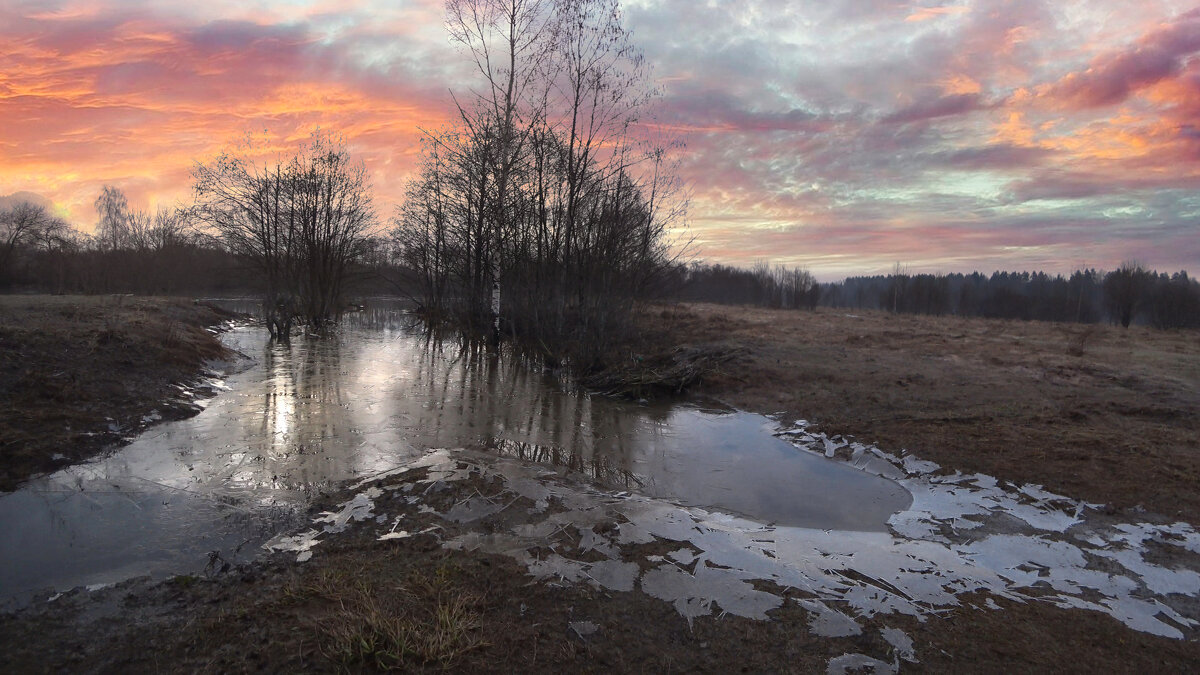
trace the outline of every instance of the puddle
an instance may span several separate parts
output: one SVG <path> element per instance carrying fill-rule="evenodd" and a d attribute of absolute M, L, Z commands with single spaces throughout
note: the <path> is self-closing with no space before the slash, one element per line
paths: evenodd
<path fill-rule="evenodd" d="M 429 340 L 395 307 L 352 314 L 333 338 L 297 337 L 291 346 L 268 344 L 264 330 L 240 327 L 223 338 L 254 361 L 211 387 L 221 391 L 195 418 L 155 426 L 109 458 L 65 469 L 0 497 L 0 598 L 11 599 L 36 589 L 102 586 L 134 575 L 197 572 L 210 562 L 252 557 L 261 548 L 291 552 L 301 562 L 321 554 L 321 541 L 351 527 L 366 527 L 383 547 L 413 536 L 435 536 L 446 548 L 510 555 L 537 580 L 648 594 L 672 605 L 684 618 L 729 614 L 762 620 L 789 602 L 806 612 L 810 632 L 831 638 L 877 631 L 880 653 L 849 653 L 829 659 L 829 673 L 866 668 L 889 673 L 921 658 L 910 636 L 885 622 L 890 615 L 927 621 L 967 602 L 1002 612 L 993 598 L 1104 612 L 1133 629 L 1179 640 L 1200 637 L 1200 533 L 1186 523 L 1114 522 L 1093 505 L 1030 486 L 941 470 L 937 464 L 812 431 L 803 419 L 783 428 L 763 416 L 691 407 L 648 407 L 564 391 L 556 378 L 469 345 Z M 315 494 L 350 481 L 358 495 L 307 523 L 304 512 Z M 487 496 L 466 488 L 474 477 L 503 486 Z M 569 627 L 581 640 L 604 628 L 582 620 Z M 407 484 L 396 476 L 420 466 L 428 475 Z M 454 499 L 439 507 L 424 496 L 448 492 Z M 414 511 L 438 522 L 409 522 Z"/>
<path fill-rule="evenodd" d="M 595 449 L 590 443 L 576 443 L 577 452 L 569 453 L 556 448 L 502 440 L 486 447 L 501 455 L 568 468 L 592 476 L 607 487 L 629 488 L 648 496 L 674 500 L 684 504 L 719 508 L 768 523 L 824 529 L 885 531 L 889 516 L 910 506 L 911 496 L 893 480 L 865 474 L 856 468 L 801 452 L 772 434 L 778 423 L 759 415 L 733 411 L 726 412 L 677 407 L 655 418 L 632 418 L 626 435 L 612 438 L 616 443 Z M 629 414 L 618 407 L 604 413 Z"/>
<path fill-rule="evenodd" d="M 873 654 L 844 654 L 828 661 L 829 673 L 867 668 L 890 673 L 921 658 L 910 635 L 885 622 L 898 615 L 926 622 L 966 603 L 1003 612 L 993 598 L 1103 612 L 1134 630 L 1175 639 L 1200 637 L 1200 572 L 1200 533 L 1187 523 L 1114 523 L 1089 504 L 1050 493 L 1037 486 L 1006 484 L 984 475 L 934 474 L 937 466 L 809 432 L 803 424 L 779 434 L 792 439 L 799 451 L 849 464 L 873 457 L 872 470 L 903 475 L 901 481 L 915 496 L 912 507 L 891 516 L 889 532 L 828 530 L 767 524 L 704 508 L 681 505 L 635 493 L 616 493 L 561 479 L 553 470 L 526 462 L 461 450 L 435 450 L 406 468 L 424 468 L 425 474 L 404 474 L 404 467 L 374 482 L 334 513 L 356 509 L 369 496 L 374 508 L 360 516 L 361 527 L 378 528 L 379 540 L 419 514 L 429 514 L 445 523 L 424 528 L 448 549 L 494 553 L 511 557 L 541 583 L 584 584 L 609 591 L 640 592 L 671 604 L 685 619 L 726 614 L 764 621 L 789 602 L 805 611 L 812 634 L 834 638 L 876 632 L 886 650 Z M 1172 560 L 1161 557 L 1164 545 L 1176 550 Z M 489 484 L 488 498 L 469 486 Z M 469 518 L 455 509 L 473 501 Z M 426 502 L 437 499 L 454 506 L 437 508 Z"/>
<path fill-rule="evenodd" d="M 378 475 L 438 447 L 476 447 L 592 477 L 598 485 L 725 511 L 766 523 L 829 529 L 883 532 L 891 515 L 909 506 L 911 496 L 894 481 L 804 452 L 773 436 L 771 420 L 746 413 L 678 407 L 649 407 L 566 391 L 557 378 L 471 344 L 430 339 L 396 303 L 374 302 L 366 310 L 347 315 L 336 335 L 324 338 L 296 336 L 290 345 L 269 344 L 264 328 L 240 327 L 223 334 L 223 341 L 253 360 L 211 385 L 220 394 L 195 401 L 203 410 L 193 418 L 154 426 L 113 455 L 28 482 L 20 490 L 0 496 L 0 600 L 41 590 L 110 583 L 134 576 L 201 572 L 216 553 L 223 562 L 253 558 L 261 544 L 282 531 L 294 529 L 314 496 L 343 482 Z M 489 504 L 467 503 L 454 517 L 466 521 L 487 516 Z"/>

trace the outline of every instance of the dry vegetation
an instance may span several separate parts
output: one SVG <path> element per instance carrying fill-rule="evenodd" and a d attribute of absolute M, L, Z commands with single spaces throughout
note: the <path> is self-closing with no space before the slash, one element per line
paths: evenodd
<path fill-rule="evenodd" d="M 180 418 L 196 411 L 179 398 L 179 390 L 172 385 L 195 380 L 207 360 L 224 358 L 228 353 L 208 327 L 232 316 L 213 307 L 180 300 L 118 296 L 7 296 L 0 296 L 0 459 L 0 490 L 10 490 L 30 475 L 81 461 L 145 426 L 142 418 L 156 410 L 163 418 Z"/>
<path fill-rule="evenodd" d="M 56 601 L 0 617 L 0 671 L 184 671 L 188 672 L 417 670 L 512 671 L 820 671 L 831 657 L 848 652 L 886 653 L 874 619 L 865 618 L 863 636 L 831 639 L 809 634 L 807 614 L 788 603 L 768 623 L 713 615 L 688 624 L 671 605 L 644 595 L 533 581 L 508 558 L 441 550 L 439 538 L 455 536 L 455 525 L 396 502 L 412 531 L 441 526 L 440 531 L 382 543 L 369 526 L 328 538 L 310 562 L 296 566 L 289 554 L 207 579 L 187 575 L 161 584 L 138 580 L 96 593 L 73 592 Z M 642 316 L 642 342 L 622 357 L 642 384 L 682 377 L 699 393 L 720 397 L 740 407 L 818 421 L 824 429 L 918 452 L 951 468 L 1040 483 L 1074 496 L 1149 509 L 1197 522 L 1195 439 L 1200 400 L 1200 334 L 1187 332 L 860 313 L 690 305 L 655 308 Z M 29 443 L 38 424 L 60 445 L 85 454 L 93 437 L 60 433 L 64 422 L 107 426 L 106 415 L 134 421 L 164 398 L 170 382 L 195 375 L 199 357 L 220 355 L 205 325 L 221 318 L 213 309 L 164 299 L 0 298 L 6 432 Z M 1141 672 L 1185 670 L 1197 660 L 1197 644 L 1140 634 L 1099 613 L 1001 601 L 1004 611 L 987 610 L 969 596 L 961 609 L 923 622 L 902 620 L 922 659 L 915 671 Z M 466 483 L 435 498 L 439 509 L 494 486 Z M 571 628 L 574 621 L 592 621 L 600 630 L 584 635 Z M 349 496 L 335 493 L 314 507 L 317 512 Z"/>
<path fill-rule="evenodd" d="M 983 472 L 1003 479 L 1041 484 L 1067 495 L 1122 507 L 1142 506 L 1148 510 L 1200 524 L 1200 389 L 1200 331 L 939 317 L 827 309 L 808 312 L 697 304 L 654 308 L 643 315 L 642 345 L 649 352 L 657 344 L 719 351 L 737 349 L 737 356 L 703 378 L 693 392 L 714 396 L 743 409 L 815 421 L 825 432 L 852 435 L 891 450 L 907 449 L 953 470 Z"/>
<path fill-rule="evenodd" d="M 336 535 L 327 535 L 310 561 L 295 565 L 293 552 L 212 578 L 181 576 L 156 585 L 141 579 L 90 594 L 81 589 L 18 614 L 0 615 L 0 670 L 7 672 L 372 672 L 392 669 L 407 672 L 823 672 L 829 659 L 845 653 L 889 654 L 878 629 L 897 625 L 913 637 L 921 663 L 904 665 L 905 670 L 941 672 L 1180 672 L 1200 658 L 1200 644 L 1137 633 L 1101 613 L 1002 600 L 1003 612 L 981 608 L 985 598 L 965 596 L 963 608 L 919 622 L 912 617 L 859 617 L 864 634 L 831 639 L 810 633 L 807 613 L 791 602 L 772 612 L 770 622 L 717 614 L 686 621 L 672 605 L 639 592 L 610 592 L 585 585 L 531 580 L 522 565 L 507 557 L 441 549 L 441 541 L 470 529 L 407 505 L 402 491 L 391 491 L 385 509 L 403 514 L 404 526 L 423 533 L 387 542 L 376 541 L 381 527 L 365 523 Z M 474 494 L 493 492 L 498 487 L 478 479 L 459 482 L 426 498 L 440 511 Z M 569 558 L 586 558 L 576 529 L 566 526 L 555 551 Z M 679 547 L 679 542 L 663 541 L 645 545 L 662 554 Z M 317 508 L 328 508 L 353 494 L 329 495 Z M 523 500 L 505 512 L 511 516 L 533 505 Z M 806 597 L 802 590 L 786 589 L 786 597 Z M 510 526 L 501 512 L 492 525 Z M 422 478 L 421 469 L 400 480 Z"/>

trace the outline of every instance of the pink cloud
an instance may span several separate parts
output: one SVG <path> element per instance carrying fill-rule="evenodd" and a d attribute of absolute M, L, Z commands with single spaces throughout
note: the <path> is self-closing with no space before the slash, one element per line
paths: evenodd
<path fill-rule="evenodd" d="M 662 0 L 626 6 L 627 17 L 667 93 L 640 129 L 684 138 L 680 169 L 693 197 L 691 219 L 704 257 L 742 263 L 764 256 L 813 266 L 815 271 L 886 269 L 896 260 L 951 269 L 1003 260 L 1051 264 L 1073 247 L 1120 259 L 1119 249 L 1158 246 L 1164 265 L 1200 267 L 1198 245 L 1184 245 L 1200 176 L 1200 11 L 1173 17 L 1169 0 L 1128 3 L 1109 0 L 966 0 L 953 6 L 919 7 L 909 0 L 748 0 L 736 4 Z M 370 168 L 384 214 L 402 198 L 404 180 L 415 167 L 421 128 L 436 128 L 450 117 L 449 89 L 463 93 L 470 68 L 445 42 L 439 0 L 399 4 L 363 0 L 347 8 L 331 0 L 297 5 L 162 2 L 148 9 L 109 0 L 62 0 L 52 12 L 34 2 L 0 6 L 0 190 L 39 193 L 68 208 L 82 226 L 95 220 L 90 204 L 104 182 L 124 187 L 138 207 L 189 197 L 188 168 L 243 132 L 266 130 L 280 139 L 299 139 L 315 126 L 340 131 Z"/>
<path fill-rule="evenodd" d="M 1094 59 L 1085 70 L 1070 73 L 1046 89 L 1047 96 L 1070 108 L 1083 109 L 1114 105 L 1125 101 L 1130 95 L 1158 82 L 1176 77 L 1183 70 L 1186 57 L 1200 50 L 1200 10 L 1194 10 L 1178 17 L 1172 24 L 1143 36 L 1129 49 L 1108 52 Z"/>
<path fill-rule="evenodd" d="M 955 15 L 964 14 L 970 11 L 970 8 L 965 6 L 945 6 L 943 7 L 924 7 L 914 8 L 912 12 L 905 18 L 905 22 L 921 22 L 949 15 Z"/>

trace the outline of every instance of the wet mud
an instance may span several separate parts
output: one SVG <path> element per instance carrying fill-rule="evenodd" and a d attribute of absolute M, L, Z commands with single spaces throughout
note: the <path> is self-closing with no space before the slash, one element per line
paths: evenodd
<path fill-rule="evenodd" d="M 716 408 L 642 406 L 579 395 L 550 374 L 455 343 L 429 342 L 390 310 L 358 317 L 338 339 L 299 340 L 287 348 L 266 344 L 253 329 L 230 332 L 228 342 L 260 363 L 213 384 L 223 390 L 191 421 L 162 425 L 130 446 L 123 460 L 78 467 L 43 484 L 43 503 L 59 492 L 99 502 L 90 511 L 123 513 L 104 539 L 159 501 L 187 537 L 189 523 L 229 540 L 205 540 L 184 557 L 146 571 L 146 556 L 114 566 L 88 589 L 38 591 L 26 608 L 0 616 L 7 665 L 85 670 L 331 670 L 384 668 L 560 671 L 564 669 L 862 672 L 987 670 L 1006 664 L 1026 671 L 1183 671 L 1200 661 L 1200 534 L 1189 522 L 1150 513 L 1120 512 L 1035 485 L 956 471 L 915 454 L 895 452 L 788 417 L 769 418 Z M 50 514 L 50 529 L 86 522 L 82 503 Z M 100 484 L 121 485 L 107 506 Z M 154 552 L 154 538 L 122 548 Z M 119 581 L 145 572 L 173 578 Z"/>
<path fill-rule="evenodd" d="M 178 394 L 202 411 L 189 419 L 159 423 L 114 453 L 31 481 L 0 499 L 0 519 L 12 534 L 0 541 L 0 597 L 17 602 L 34 591 L 115 582 L 134 576 L 196 573 L 215 554 L 231 565 L 252 560 L 264 540 L 298 522 L 314 499 L 351 481 L 394 468 L 431 447 L 471 447 L 588 476 L 599 486 L 726 511 L 766 522 L 798 526 L 883 531 L 890 516 L 910 503 L 910 495 L 894 481 L 798 452 L 773 434 L 771 419 L 727 409 L 621 401 L 574 390 L 554 374 L 531 369 L 518 356 L 427 333 L 398 303 L 383 302 L 346 316 L 338 332 L 327 336 L 297 335 L 288 343 L 270 342 L 264 328 L 248 325 L 233 327 L 221 336 L 228 349 L 242 357 L 202 382 L 207 398 L 183 387 Z"/>

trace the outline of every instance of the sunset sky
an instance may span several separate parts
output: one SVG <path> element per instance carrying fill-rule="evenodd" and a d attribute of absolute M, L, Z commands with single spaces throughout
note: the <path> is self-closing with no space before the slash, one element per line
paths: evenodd
<path fill-rule="evenodd" d="M 747 265 L 758 258 L 806 266 L 823 279 L 889 271 L 896 261 L 915 271 L 1110 269 L 1128 258 L 1162 270 L 1200 272 L 1200 9 L 1194 0 L 968 0 L 951 4 L 881 0 L 629 0 L 624 17 L 665 91 L 654 112 L 654 124 L 683 138 L 681 173 L 692 193 L 690 220 L 694 255 L 708 261 Z M 0 0 L 0 196 L 29 192 L 49 200 L 76 225 L 89 231 L 97 218 L 91 205 L 104 183 L 121 187 L 138 208 L 189 200 L 189 168 L 247 131 L 298 141 L 317 126 L 341 132 L 372 173 L 381 214 L 390 217 L 417 159 L 420 127 L 437 128 L 450 114 L 449 90 L 464 91 L 470 71 L 446 38 L 439 0 L 365 2 L 226 0 L 127 2 L 119 0 L 46 1 Z"/>

